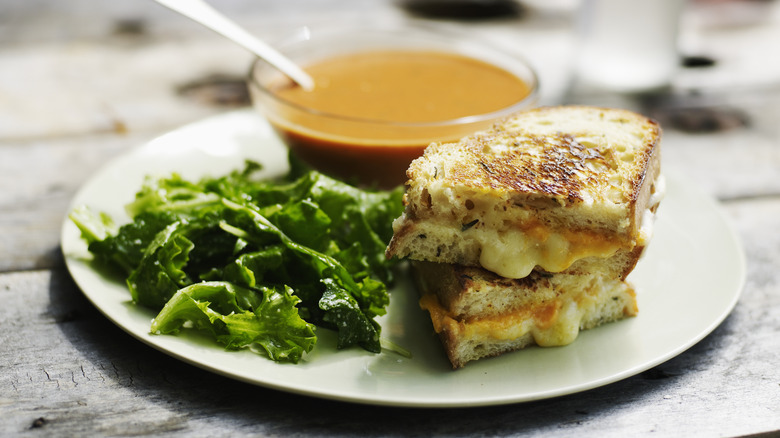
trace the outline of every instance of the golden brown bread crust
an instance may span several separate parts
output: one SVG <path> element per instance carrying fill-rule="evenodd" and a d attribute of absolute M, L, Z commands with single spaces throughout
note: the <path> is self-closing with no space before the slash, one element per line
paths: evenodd
<path fill-rule="evenodd" d="M 608 178 L 616 174 L 625 179 L 628 186 L 620 192 L 626 203 L 637 202 L 643 189 L 658 176 L 660 169 L 660 150 L 661 128 L 655 121 L 625 110 L 577 106 L 539 108 L 519 113 L 497 123 L 492 130 L 481 132 L 464 138 L 458 143 L 432 143 L 425 152 L 428 156 L 453 148 L 460 149 L 462 160 L 447 169 L 447 175 L 443 177 L 451 187 L 476 188 L 484 192 L 511 192 L 529 202 L 565 206 L 584 202 L 597 192 L 610 188 Z M 606 133 L 588 132 L 589 126 L 584 124 L 567 125 L 566 117 L 581 117 L 586 122 L 604 119 L 612 123 L 613 128 L 626 129 L 628 136 L 640 137 L 644 144 L 633 149 L 630 156 L 620 156 L 623 151 L 615 149 L 616 143 L 626 139 L 604 139 L 603 145 L 593 143 Z M 406 170 L 410 185 L 416 178 L 424 178 L 424 159 L 418 159 Z M 534 126 L 518 123 L 528 118 L 542 124 L 545 117 L 556 118 L 556 130 L 544 129 L 544 125 Z M 416 212 L 420 216 L 426 216 L 428 209 Z M 593 172 L 600 167 L 605 172 Z"/>
<path fill-rule="evenodd" d="M 658 207 L 658 203 L 650 204 L 656 189 L 656 183 L 661 177 L 661 150 L 660 146 L 657 142 L 648 152 L 646 159 L 642 166 L 644 170 L 639 174 L 639 178 L 632 180 L 632 188 L 630 192 L 631 206 L 632 227 L 631 231 L 635 236 L 642 224 L 643 216 L 645 211 L 650 209 L 654 214 Z M 656 141 L 660 142 L 660 127 Z"/>
<path fill-rule="evenodd" d="M 511 191 L 521 193 L 533 193 L 540 202 L 547 200 L 564 206 L 584 200 L 583 188 L 598 183 L 594 175 L 587 173 L 586 163 L 590 162 L 609 167 L 608 159 L 596 149 L 589 149 L 580 143 L 570 134 L 558 132 L 537 136 L 530 132 L 519 132 L 507 131 L 503 125 L 496 125 L 496 131 L 476 135 L 465 139 L 462 146 L 479 166 L 467 165 L 453 168 L 448 177 L 453 185 L 473 186 L 498 191 Z M 521 143 L 514 138 L 521 136 L 524 147 L 537 150 L 539 154 L 529 155 L 524 148 L 512 148 L 501 154 L 483 154 L 485 147 L 490 143 L 507 141 Z"/>
<path fill-rule="evenodd" d="M 505 245 L 492 259 L 512 259 L 504 254 L 517 238 L 538 237 L 544 243 L 551 230 L 559 240 L 567 240 L 570 259 L 557 260 L 541 267 L 555 273 L 575 267 L 577 259 L 590 257 L 615 258 L 614 275 L 625 278 L 636 262 L 639 231 L 647 210 L 657 207 L 649 204 L 660 172 L 660 128 L 657 123 L 638 114 L 623 110 L 575 106 L 540 108 L 517 114 L 497 124 L 494 129 L 467 137 L 456 143 L 430 145 L 423 156 L 409 166 L 404 215 L 394 222 L 394 235 L 386 251 L 387 256 L 486 267 L 507 276 L 516 278 L 527 274 L 528 270 L 489 266 L 485 250 L 498 241 Z M 598 251 L 591 251 L 592 243 L 602 245 Z M 556 252 L 562 245 L 557 246 L 544 252 Z M 535 246 L 534 242 L 526 243 L 527 248 Z"/>

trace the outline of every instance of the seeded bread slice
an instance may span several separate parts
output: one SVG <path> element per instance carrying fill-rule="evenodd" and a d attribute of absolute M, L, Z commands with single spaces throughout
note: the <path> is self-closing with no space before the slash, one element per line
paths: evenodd
<path fill-rule="evenodd" d="M 493 129 L 467 137 L 456 143 L 433 143 L 409 166 L 404 214 L 393 222 L 394 235 L 386 252 L 386 256 L 483 267 L 507 278 L 523 278 L 535 268 L 550 272 L 563 272 L 583 258 L 609 259 L 614 277 L 626 278 L 650 236 L 642 231 L 645 218 L 651 219 L 663 190 L 660 174 L 660 127 L 650 119 L 630 111 L 580 106 L 563 106 L 536 109 L 516 114 L 495 125 Z"/>

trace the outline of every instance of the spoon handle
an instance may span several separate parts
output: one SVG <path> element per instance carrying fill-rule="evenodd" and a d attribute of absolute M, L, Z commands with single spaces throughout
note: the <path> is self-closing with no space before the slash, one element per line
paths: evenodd
<path fill-rule="evenodd" d="M 250 34 L 203 1 L 199 0 L 155 0 L 159 3 L 207 27 L 244 47 L 275 67 L 306 90 L 314 89 L 313 79 L 296 64 L 263 41 Z"/>

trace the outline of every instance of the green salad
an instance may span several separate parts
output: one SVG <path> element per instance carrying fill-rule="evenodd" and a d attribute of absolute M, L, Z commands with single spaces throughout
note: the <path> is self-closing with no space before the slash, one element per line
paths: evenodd
<path fill-rule="evenodd" d="M 109 216 L 82 205 L 68 215 L 81 231 L 95 262 L 112 269 L 125 278 L 133 302 L 158 312 L 151 324 L 152 334 L 175 334 L 183 328 L 203 329 L 228 349 L 250 348 L 277 361 L 297 363 L 317 342 L 316 327 L 337 331 L 337 349 L 358 346 L 372 352 L 380 352 L 380 327 L 375 317 L 385 314 L 389 299 L 387 288 L 392 281 L 394 261 L 387 260 L 383 254 L 392 234 L 391 221 L 401 214 L 403 190 L 366 191 L 298 165 L 291 159 L 290 173 L 273 181 L 256 178 L 260 164 L 248 161 L 243 168 L 220 177 L 205 177 L 198 181 L 189 181 L 176 174 L 157 179 L 148 177 L 126 209 L 133 222 L 117 227 Z"/>

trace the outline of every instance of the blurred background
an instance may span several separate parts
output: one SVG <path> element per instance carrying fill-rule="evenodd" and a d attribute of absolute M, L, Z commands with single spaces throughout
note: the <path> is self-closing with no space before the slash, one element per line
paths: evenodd
<path fill-rule="evenodd" d="M 251 57 L 247 52 L 205 28 L 149 0 L 104 1 L 100 0 L 4 0 L 0 6 L 0 139 L 129 130 L 134 132 L 171 126 L 248 102 L 243 82 Z M 272 41 L 304 26 L 364 23 L 373 20 L 426 20 L 496 42 L 526 56 L 538 69 L 542 82 L 542 104 L 578 101 L 631 105 L 592 90 L 572 89 L 578 46 L 582 41 L 583 9 L 610 6 L 606 0 L 318 0 L 313 8 L 308 0 L 273 2 L 254 0 L 210 0 L 210 4 L 257 35 Z M 670 111 L 686 107 L 723 107 L 723 113 L 695 112 L 674 121 L 686 130 L 712 130 L 740 125 L 761 114 L 742 114 L 732 106 L 746 104 L 758 109 L 780 86 L 780 2 L 771 0 L 674 0 L 680 4 L 679 67 L 671 79 L 672 89 L 656 95 L 656 101 L 643 103 Z M 634 21 L 644 12 L 636 10 Z M 668 22 L 659 32 L 670 29 Z"/>

